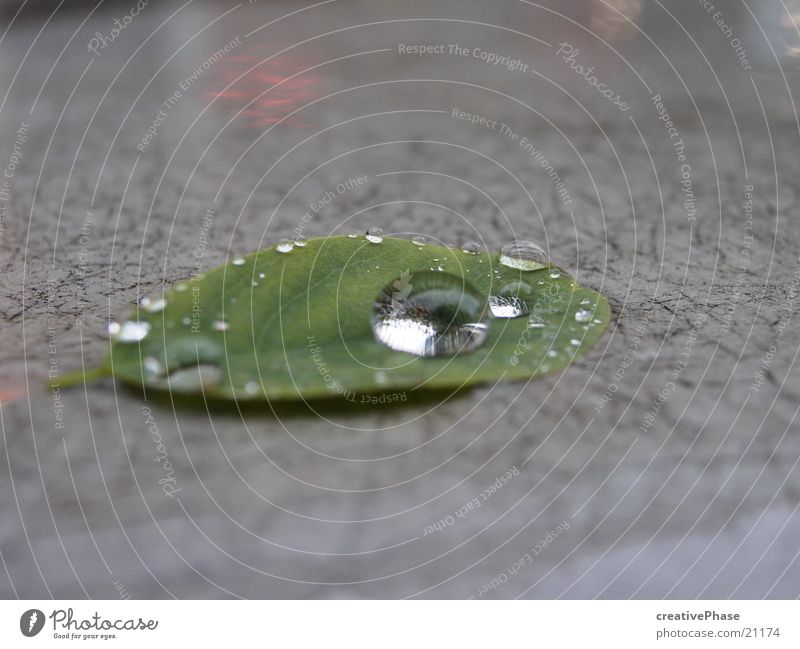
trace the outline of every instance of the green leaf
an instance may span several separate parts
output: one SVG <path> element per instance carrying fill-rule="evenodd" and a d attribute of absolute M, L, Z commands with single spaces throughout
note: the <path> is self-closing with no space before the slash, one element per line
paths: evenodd
<path fill-rule="evenodd" d="M 572 279 L 553 265 L 532 272 L 500 265 L 498 254 L 471 254 L 457 249 L 386 237 L 378 244 L 365 239 L 339 236 L 311 240 L 285 254 L 269 247 L 179 284 L 164 296 L 165 306 L 157 299 L 145 302 L 116 330 L 108 359 L 103 363 L 119 381 L 152 389 L 204 394 L 205 398 L 293 400 L 337 396 L 354 401 L 366 394 L 384 394 L 383 402 L 405 399 L 416 390 L 452 388 L 501 380 L 526 379 L 565 368 L 596 343 L 610 320 L 608 300 L 594 291 L 577 286 Z M 447 356 L 423 357 L 389 348 L 376 339 L 370 324 L 376 299 L 387 286 L 404 300 L 417 277 L 443 270 L 469 285 L 488 315 L 488 296 L 511 292 L 526 303 L 533 314 L 512 319 L 487 317 L 489 327 L 485 342 L 472 351 Z"/>

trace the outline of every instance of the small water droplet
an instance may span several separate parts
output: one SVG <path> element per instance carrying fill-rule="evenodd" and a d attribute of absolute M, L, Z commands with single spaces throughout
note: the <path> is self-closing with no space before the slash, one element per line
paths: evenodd
<path fill-rule="evenodd" d="M 543 328 L 545 327 L 545 323 L 539 321 L 531 320 L 530 320 L 528 324 L 528 328 Z"/>
<path fill-rule="evenodd" d="M 155 297 L 146 296 L 141 299 L 140 304 L 143 309 L 150 313 L 154 313 L 162 311 L 166 307 L 167 303 L 163 296 Z"/>
<path fill-rule="evenodd" d="M 412 243 L 418 246 L 422 247 L 426 245 L 427 245 L 427 241 L 424 236 L 417 235 L 412 238 Z"/>
<path fill-rule="evenodd" d="M 160 361 L 153 357 L 149 356 L 143 359 L 142 364 L 143 373 L 146 379 L 161 379 L 164 375 L 164 368 Z"/>
<path fill-rule="evenodd" d="M 486 320 L 486 302 L 479 291 L 464 279 L 448 273 L 422 271 L 411 274 L 405 273 L 385 287 L 373 305 L 372 327 L 375 337 L 389 348 L 422 356 L 453 355 L 473 350 L 482 344 L 486 338 L 489 324 Z"/>
<path fill-rule="evenodd" d="M 174 290 L 177 292 L 184 292 L 189 289 L 188 288 L 188 283 L 184 282 L 180 282 L 175 285 Z"/>
<path fill-rule="evenodd" d="M 190 317 L 188 316 L 184 316 L 181 320 L 182 324 L 188 326 L 190 325 L 192 321 Z"/>
<path fill-rule="evenodd" d="M 581 323 L 585 323 L 589 322 L 592 318 L 592 312 L 585 309 L 581 309 L 576 312 L 574 317 L 577 322 Z"/>
<path fill-rule="evenodd" d="M 480 244 L 475 241 L 471 240 L 462 244 L 461 248 L 462 252 L 468 254 L 477 255 L 481 248 Z"/>
<path fill-rule="evenodd" d="M 549 350 L 547 353 L 548 357 L 556 357 L 558 354 L 559 353 L 555 350 Z"/>
<path fill-rule="evenodd" d="M 307 243 L 306 237 L 302 236 L 302 235 L 295 236 L 292 240 L 293 245 L 297 247 L 304 247 L 308 244 Z"/>
<path fill-rule="evenodd" d="M 594 319 L 593 322 L 595 324 L 601 324 L 602 322 L 602 320 L 600 319 Z"/>
<path fill-rule="evenodd" d="M 570 342 L 571 345 L 576 346 L 580 346 L 581 342 L 580 340 L 576 339 L 571 339 Z"/>
<path fill-rule="evenodd" d="M 533 242 L 524 240 L 517 240 L 502 247 L 499 260 L 502 265 L 524 271 L 531 271 L 546 268 L 549 263 L 547 255 L 543 249 Z"/>
<path fill-rule="evenodd" d="M 587 298 L 585 298 L 580 301 L 581 306 L 582 305 L 588 305 L 592 303 L 591 299 Z"/>
<path fill-rule="evenodd" d="M 265 277 L 265 273 L 261 272 L 260 272 L 258 276 L 260 277 L 258 278 L 264 279 Z"/>
<path fill-rule="evenodd" d="M 213 329 L 217 331 L 228 331 L 230 324 L 223 320 L 215 320 L 212 324 Z"/>
<path fill-rule="evenodd" d="M 222 370 L 216 365 L 203 363 L 188 367 L 180 368 L 170 373 L 166 381 L 168 387 L 172 390 L 180 392 L 193 392 L 199 390 L 205 390 L 213 388 L 217 386 L 222 376 Z"/>
<path fill-rule="evenodd" d="M 386 373 L 382 371 L 376 371 L 374 374 L 374 380 L 377 385 L 386 385 L 388 382 L 388 377 Z"/>
<path fill-rule="evenodd" d="M 352 231 L 350 231 L 346 236 L 349 238 L 354 239 L 358 237 L 358 235 L 356 232 Z"/>
<path fill-rule="evenodd" d="M 376 227 L 372 227 L 367 230 L 365 237 L 370 243 L 378 244 L 382 242 L 384 237 L 383 229 Z"/>
<path fill-rule="evenodd" d="M 561 273 L 558 271 L 554 271 L 549 274 L 549 277 L 553 279 L 557 279 L 561 277 Z"/>
<path fill-rule="evenodd" d="M 249 381 L 244 386 L 244 390 L 245 394 L 252 396 L 258 394 L 260 391 L 260 385 L 254 381 Z"/>
<path fill-rule="evenodd" d="M 235 266 L 241 266 L 245 264 L 245 258 L 241 256 L 238 256 L 234 257 L 231 263 Z"/>
<path fill-rule="evenodd" d="M 294 245 L 290 240 L 286 239 L 282 239 L 276 246 L 276 251 L 283 254 L 290 253 L 293 249 Z"/>
<path fill-rule="evenodd" d="M 489 303 L 492 315 L 497 318 L 518 318 L 529 314 L 529 309 L 527 303 L 518 296 L 491 295 L 489 298 Z"/>
<path fill-rule="evenodd" d="M 250 282 L 252 287 L 256 287 L 258 286 L 258 282 L 254 280 Z"/>
<path fill-rule="evenodd" d="M 114 322 L 110 323 L 107 330 L 114 340 L 120 342 L 137 342 L 143 340 L 147 335 L 151 328 L 150 323 L 138 321 L 127 321 L 121 324 Z"/>

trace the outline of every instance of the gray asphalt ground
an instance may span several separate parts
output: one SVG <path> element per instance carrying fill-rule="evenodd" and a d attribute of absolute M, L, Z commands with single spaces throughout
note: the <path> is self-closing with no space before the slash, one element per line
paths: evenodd
<path fill-rule="evenodd" d="M 780 3 L 752 14 L 741 3 L 717 3 L 723 26 L 698 3 L 609 3 L 628 11 L 629 21 L 600 3 L 360 2 L 153 3 L 131 17 L 131 3 L 4 13 L 0 56 L 0 247 L 0 425 L 0 596 L 34 598 L 314 598 L 797 597 L 800 593 L 800 437 L 798 427 L 798 202 L 797 33 L 781 27 Z M 372 226 L 405 236 L 418 232 L 450 243 L 477 238 L 493 250 L 516 237 L 536 240 L 579 281 L 609 296 L 615 321 L 596 349 L 565 372 L 530 383 L 505 383 L 411 400 L 397 407 L 312 405 L 213 410 L 151 400 L 108 379 L 54 392 L 45 379 L 100 362 L 107 350 L 106 323 L 125 314 L 138 297 L 302 230 L 308 238 Z M 304 220 L 311 204 L 330 191 L 336 198 Z M 340 193 L 335 186 L 363 174 L 368 182 Z M 412 45 L 438 46 L 433 52 L 410 53 Z M 214 229 L 202 231 L 210 208 Z"/>

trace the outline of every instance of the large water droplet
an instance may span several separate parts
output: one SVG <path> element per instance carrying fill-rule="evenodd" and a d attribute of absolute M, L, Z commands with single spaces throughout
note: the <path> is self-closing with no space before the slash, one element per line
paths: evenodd
<path fill-rule="evenodd" d="M 276 245 L 277 252 L 282 253 L 287 253 L 291 252 L 294 246 L 292 242 L 287 239 L 284 239 Z"/>
<path fill-rule="evenodd" d="M 505 266 L 525 271 L 539 270 L 548 266 L 549 260 L 544 250 L 536 244 L 530 241 L 522 240 L 518 240 L 504 246 L 501 250 L 500 255 L 500 263 Z"/>
<path fill-rule="evenodd" d="M 497 293 L 489 296 L 489 303 L 491 310 L 493 316 L 497 318 L 515 318 L 529 315 L 530 311 L 526 298 L 532 296 L 532 287 L 523 281 L 514 281 L 502 286 Z"/>
<path fill-rule="evenodd" d="M 407 271 L 383 289 L 373 306 L 372 329 L 377 339 L 393 350 L 406 352 L 422 356 L 452 355 L 473 350 L 483 343 L 488 333 L 488 323 L 486 319 L 486 300 L 475 287 L 465 280 L 449 273 L 422 271 L 411 273 Z"/>
<path fill-rule="evenodd" d="M 497 318 L 516 318 L 528 315 L 530 312 L 527 303 L 518 296 L 499 296 L 493 295 L 489 297 L 489 303 L 492 315 Z"/>
<path fill-rule="evenodd" d="M 369 242 L 377 244 L 382 242 L 384 233 L 382 229 L 377 227 L 372 227 L 367 230 L 365 237 Z"/>
<path fill-rule="evenodd" d="M 292 239 L 292 242 L 295 247 L 304 247 L 308 244 L 307 243 L 306 237 L 302 236 L 303 235 L 298 235 Z"/>
<path fill-rule="evenodd" d="M 127 321 L 121 324 L 114 322 L 110 323 L 108 327 L 108 331 L 113 340 L 120 342 L 137 342 L 143 340 L 147 335 L 151 328 L 150 323 L 137 321 Z"/>
<path fill-rule="evenodd" d="M 423 246 L 427 245 L 427 241 L 426 238 L 420 235 L 419 235 L 412 237 L 412 243 L 418 246 Z"/>

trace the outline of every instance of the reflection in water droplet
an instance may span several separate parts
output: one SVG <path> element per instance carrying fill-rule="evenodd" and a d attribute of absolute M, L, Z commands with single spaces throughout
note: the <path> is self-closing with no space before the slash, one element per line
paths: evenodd
<path fill-rule="evenodd" d="M 471 240 L 464 243 L 461 247 L 462 252 L 469 254 L 477 255 L 480 250 L 481 245 L 477 242 Z"/>
<path fill-rule="evenodd" d="M 576 312 L 574 317 L 577 322 L 582 323 L 586 323 L 591 320 L 593 315 L 591 311 L 585 309 L 581 309 Z"/>
<path fill-rule="evenodd" d="M 367 230 L 366 234 L 366 238 L 369 242 L 377 244 L 383 242 L 383 231 L 381 228 L 373 227 Z"/>
<path fill-rule="evenodd" d="M 497 318 L 516 318 L 528 315 L 529 311 L 527 303 L 518 296 L 502 296 L 491 295 L 489 298 L 489 303 L 492 315 Z"/>
<path fill-rule="evenodd" d="M 166 381 L 167 386 L 172 390 L 180 392 L 186 391 L 191 392 L 199 390 L 205 390 L 213 388 L 217 386 L 222 376 L 222 371 L 217 365 L 207 364 L 199 364 L 189 367 L 181 368 L 171 372 Z"/>
<path fill-rule="evenodd" d="M 238 256 L 234 257 L 231 263 L 235 266 L 241 266 L 245 264 L 245 258 L 241 256 Z"/>
<path fill-rule="evenodd" d="M 501 249 L 499 261 L 502 265 L 520 270 L 527 271 L 539 270 L 548 266 L 549 260 L 544 250 L 536 244 L 530 241 L 523 240 L 519 240 L 506 245 Z"/>
<path fill-rule="evenodd" d="M 218 331 L 227 331 L 229 328 L 229 323 L 223 320 L 215 320 L 212 324 L 213 328 Z"/>
<path fill-rule="evenodd" d="M 293 245 L 297 247 L 304 247 L 308 244 L 307 243 L 306 237 L 302 236 L 302 235 L 295 236 L 292 240 Z"/>
<path fill-rule="evenodd" d="M 519 281 L 513 281 L 502 286 L 497 293 L 489 297 L 489 302 L 491 310 L 493 316 L 499 318 L 515 318 L 525 316 L 530 313 L 527 298 L 532 297 L 532 287 L 525 282 Z"/>
<path fill-rule="evenodd" d="M 108 325 L 108 331 L 112 338 L 118 342 L 135 342 L 143 340 L 147 335 L 150 330 L 151 326 L 148 322 L 127 321 L 121 324 L 113 322 Z"/>
<path fill-rule="evenodd" d="M 276 245 L 276 251 L 280 253 L 287 253 L 291 252 L 294 246 L 292 242 L 287 239 L 282 239 L 280 243 Z"/>
<path fill-rule="evenodd" d="M 427 240 L 423 236 L 417 235 L 412 238 L 412 243 L 418 246 L 424 246 L 427 244 Z"/>
<path fill-rule="evenodd" d="M 489 324 L 486 320 L 486 300 L 473 285 L 450 273 L 421 271 L 411 274 L 405 273 L 384 288 L 373 305 L 372 328 L 377 339 L 391 349 L 423 356 L 452 355 L 473 350 L 482 344 L 486 338 Z"/>
<path fill-rule="evenodd" d="M 146 296 L 141 299 L 140 304 L 142 308 L 151 313 L 161 312 L 165 308 L 167 303 L 163 296 L 157 297 L 152 297 Z"/>

